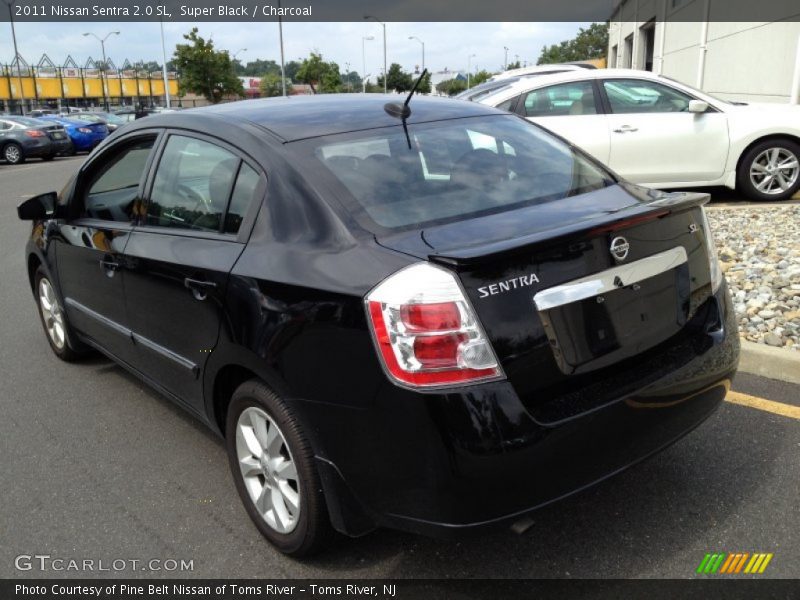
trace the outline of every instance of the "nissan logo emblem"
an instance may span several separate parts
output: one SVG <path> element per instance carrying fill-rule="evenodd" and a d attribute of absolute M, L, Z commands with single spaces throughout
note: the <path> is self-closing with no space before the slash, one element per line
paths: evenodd
<path fill-rule="evenodd" d="M 610 247 L 610 251 L 613 257 L 619 261 L 625 260 L 628 254 L 630 246 L 627 240 L 623 237 L 615 237 L 611 242 Z"/>

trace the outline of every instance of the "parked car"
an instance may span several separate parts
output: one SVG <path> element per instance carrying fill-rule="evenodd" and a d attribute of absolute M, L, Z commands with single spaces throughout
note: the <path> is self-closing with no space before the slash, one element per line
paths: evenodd
<path fill-rule="evenodd" d="M 64 117 L 48 116 L 42 117 L 42 120 L 58 123 L 59 125 L 63 126 L 72 142 L 73 148 L 73 153 L 78 152 L 89 152 L 94 148 L 108 136 L 109 130 L 105 123 L 92 123 L 81 120 L 75 119 L 71 116 L 68 118 Z"/>
<path fill-rule="evenodd" d="M 505 71 L 495 75 L 483 83 L 468 89 L 456 95 L 456 99 L 475 101 L 492 93 L 496 93 L 525 78 L 579 70 L 587 68 L 594 68 L 592 65 L 578 64 L 563 64 L 540 65 Z"/>
<path fill-rule="evenodd" d="M 52 109 L 46 108 L 36 109 L 30 111 L 27 115 L 33 118 L 39 118 L 45 116 L 56 115 L 57 111 Z"/>
<path fill-rule="evenodd" d="M 85 121 L 91 123 L 100 123 L 105 124 L 109 132 L 114 132 L 118 128 L 128 123 L 128 120 L 122 118 L 112 113 L 100 112 L 82 112 L 78 113 L 73 113 L 69 115 L 69 119 Z"/>
<path fill-rule="evenodd" d="M 91 347 L 104 353 L 224 436 L 234 482 L 250 517 L 265 537 L 287 555 L 304 555 L 321 547 L 331 528 L 355 537 L 380 526 L 442 536 L 517 521 L 530 511 L 598 482 L 671 444 L 705 420 L 721 404 L 738 364 L 737 323 L 703 209 L 708 194 L 658 192 L 627 183 L 584 153 L 524 119 L 475 103 L 416 96 L 406 108 L 393 96 L 351 94 L 252 100 L 154 116 L 128 125 L 94 152 L 62 191 L 30 198 L 17 208 L 20 219 L 34 220 L 25 262 L 48 342 L 57 357 L 73 361 Z"/>
<path fill-rule="evenodd" d="M 792 197 L 800 188 L 800 107 L 782 104 L 733 102 L 722 100 L 670 79 L 647 72 L 627 69 L 604 69 L 556 74 L 516 82 L 509 87 L 479 99 L 483 103 L 519 114 L 567 138 L 631 181 L 660 189 L 709 186 L 725 186 L 739 191 L 753 200 L 782 200 Z"/>
<path fill-rule="evenodd" d="M 118 110 L 113 113 L 116 117 L 125 121 L 125 122 L 129 122 L 155 114 L 158 112 L 154 109 L 146 109 L 138 110 L 131 107 L 131 108 L 122 109 Z"/>
<path fill-rule="evenodd" d="M 5 115 L 0 117 L 0 156 L 9 164 L 18 164 L 29 158 L 40 158 L 45 161 L 51 160 L 59 154 L 69 154 L 72 150 L 72 144 L 64 128 L 60 125 L 33 118 Z"/>

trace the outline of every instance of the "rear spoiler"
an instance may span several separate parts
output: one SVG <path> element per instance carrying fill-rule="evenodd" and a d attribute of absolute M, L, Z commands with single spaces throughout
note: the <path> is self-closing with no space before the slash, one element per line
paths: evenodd
<path fill-rule="evenodd" d="M 511 240 L 505 240 L 439 253 L 428 254 L 428 259 L 432 262 L 450 266 L 466 266 L 492 261 L 503 255 L 511 255 L 530 251 L 530 247 L 541 243 L 568 242 L 571 237 L 584 239 L 605 232 L 609 232 L 652 220 L 662 218 L 670 214 L 681 212 L 704 205 L 710 201 L 710 194 L 694 192 L 679 192 L 665 195 L 655 200 L 614 212 L 606 213 L 592 220 L 573 223 Z"/>

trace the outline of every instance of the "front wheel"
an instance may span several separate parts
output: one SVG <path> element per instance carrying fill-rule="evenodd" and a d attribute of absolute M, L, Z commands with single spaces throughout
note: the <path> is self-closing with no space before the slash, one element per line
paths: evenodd
<path fill-rule="evenodd" d="M 792 197 L 800 188 L 800 145 L 789 140 L 778 139 L 764 141 L 757 144 L 747 152 L 741 161 L 737 177 L 739 190 L 752 200 L 763 201 L 781 201 Z"/>
<path fill-rule="evenodd" d="M 17 143 L 11 142 L 6 145 L 3 149 L 3 157 L 8 164 L 19 164 L 24 162 L 25 160 L 24 154 L 21 146 Z"/>
<path fill-rule="evenodd" d="M 54 288 L 46 272 L 40 267 L 36 272 L 34 281 L 36 297 L 40 316 L 48 341 L 53 352 L 61 359 L 68 362 L 76 360 L 85 353 L 83 348 L 74 337 L 65 313 L 59 301 Z"/>
<path fill-rule="evenodd" d="M 301 429 L 300 424 L 283 401 L 259 380 L 251 380 L 241 385 L 234 393 L 228 409 L 226 432 L 226 446 L 230 466 L 237 490 L 250 517 L 263 535 L 283 553 L 296 557 L 307 556 L 320 550 L 326 545 L 332 532 L 319 477 L 314 464 L 314 454 Z"/>

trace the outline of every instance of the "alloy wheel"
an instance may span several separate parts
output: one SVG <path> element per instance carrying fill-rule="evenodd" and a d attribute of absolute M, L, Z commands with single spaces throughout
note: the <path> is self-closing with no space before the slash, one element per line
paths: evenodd
<path fill-rule="evenodd" d="M 238 461 L 242 477 L 249 496 L 259 514 L 269 527 L 282 534 L 288 534 L 296 528 L 301 508 L 301 500 L 297 468 L 283 434 L 273 419 L 263 410 L 252 406 L 245 409 L 239 416 L 236 429 L 236 448 Z"/>
<path fill-rule="evenodd" d="M 63 349 L 66 341 L 65 330 L 64 317 L 52 286 L 47 278 L 42 278 L 39 283 L 39 302 L 41 307 L 42 315 L 47 333 L 54 346 L 59 350 Z"/>
<path fill-rule="evenodd" d="M 7 162 L 12 164 L 16 164 L 20 160 L 21 156 L 21 152 L 19 147 L 13 144 L 9 144 L 4 151 L 4 156 Z"/>
<path fill-rule="evenodd" d="M 800 163 L 797 156 L 787 148 L 779 147 L 774 147 L 761 152 L 752 163 L 750 169 L 750 180 L 756 190 L 767 195 L 776 195 L 785 192 L 794 186 L 800 174 Z"/>

